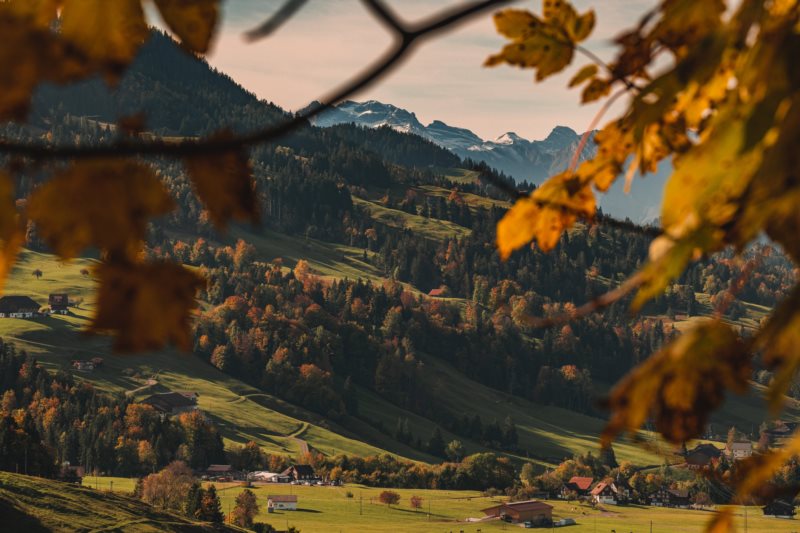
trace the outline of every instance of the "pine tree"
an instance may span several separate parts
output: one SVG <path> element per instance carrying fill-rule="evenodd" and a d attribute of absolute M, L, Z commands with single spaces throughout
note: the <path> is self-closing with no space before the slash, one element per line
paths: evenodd
<path fill-rule="evenodd" d="M 184 508 L 184 514 L 191 518 L 198 518 L 202 508 L 202 503 L 204 495 L 204 491 L 198 482 L 194 482 L 188 491 Z"/>
<path fill-rule="evenodd" d="M 216 491 L 215 486 L 211 485 L 208 489 L 203 492 L 200 511 L 198 517 L 201 520 L 216 523 L 222 523 L 224 518 L 221 508 L 221 503 Z"/>
<path fill-rule="evenodd" d="M 437 457 L 443 457 L 445 453 L 445 444 L 440 430 L 438 425 L 434 430 L 428 442 L 426 447 L 428 453 Z"/>

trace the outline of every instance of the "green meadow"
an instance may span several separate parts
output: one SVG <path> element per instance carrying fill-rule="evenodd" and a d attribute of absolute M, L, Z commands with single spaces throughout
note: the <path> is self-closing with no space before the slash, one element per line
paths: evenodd
<path fill-rule="evenodd" d="M 255 521 L 266 522 L 279 529 L 295 526 L 303 533 L 328 532 L 373 532 L 377 533 L 402 532 L 437 533 L 459 532 L 470 533 L 518 530 L 518 526 L 494 520 L 477 522 L 470 521 L 484 516 L 481 510 L 504 501 L 504 497 L 485 496 L 476 491 L 392 489 L 402 497 L 398 505 L 389 507 L 379 502 L 378 498 L 383 489 L 354 485 L 335 487 L 297 486 L 281 484 L 267 484 L 252 487 L 261 508 Z M 702 532 L 716 510 L 711 508 L 704 510 L 673 509 L 645 506 L 603 506 L 596 509 L 574 502 L 548 501 L 554 508 L 553 519 L 574 518 L 578 525 L 566 527 L 565 532 L 644 533 L 657 533 Z M 737 530 L 750 532 L 800 532 L 800 521 L 764 517 L 760 506 L 733 507 Z M 292 494 L 298 496 L 298 510 L 267 513 L 266 502 L 269 494 Z M 113 480 L 114 491 L 133 491 L 134 481 L 121 478 L 87 478 L 83 479 L 85 485 L 108 491 Z M 226 515 L 233 508 L 236 496 L 244 489 L 239 483 L 216 483 L 216 487 Z M 410 505 L 411 496 L 422 497 L 422 507 L 414 510 Z"/>

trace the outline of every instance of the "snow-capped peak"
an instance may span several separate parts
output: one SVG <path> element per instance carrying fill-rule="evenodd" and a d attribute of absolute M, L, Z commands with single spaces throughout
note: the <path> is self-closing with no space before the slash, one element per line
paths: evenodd
<path fill-rule="evenodd" d="M 520 142 L 527 142 L 527 141 L 514 132 L 506 132 L 494 141 L 497 144 L 504 144 L 508 145 L 513 144 Z"/>

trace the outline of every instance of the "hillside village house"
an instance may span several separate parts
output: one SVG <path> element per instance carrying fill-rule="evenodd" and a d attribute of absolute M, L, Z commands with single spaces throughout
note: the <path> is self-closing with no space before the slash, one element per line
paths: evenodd
<path fill-rule="evenodd" d="M 565 483 L 561 493 L 563 499 L 570 493 L 574 493 L 579 497 L 583 497 L 588 496 L 592 485 L 595 480 L 591 477 L 572 476 L 569 481 Z"/>
<path fill-rule="evenodd" d="M 753 448 L 752 443 L 748 441 L 749 442 L 734 442 L 726 446 L 726 455 L 731 459 L 735 461 L 745 459 L 751 457 L 753 453 Z"/>
<path fill-rule="evenodd" d="M 719 460 L 723 453 L 722 450 L 711 444 L 704 444 L 706 443 L 695 446 L 692 450 L 688 450 L 684 456 L 686 461 L 687 467 L 691 469 L 700 469 L 711 465 Z"/>
<path fill-rule="evenodd" d="M 321 480 L 321 479 L 310 465 L 294 465 L 284 470 L 280 475 L 280 477 L 288 477 L 290 481 L 311 482 L 316 482 Z"/>
<path fill-rule="evenodd" d="M 154 394 L 143 400 L 140 403 L 149 405 L 164 416 L 174 416 L 185 412 L 189 412 L 197 409 L 197 393 L 191 392 L 174 392 L 158 393 Z"/>
<path fill-rule="evenodd" d="M 40 315 L 40 305 L 28 296 L 11 295 L 9 296 L 4 296 L 0 298 L 0 318 L 33 318 Z"/>
<path fill-rule="evenodd" d="M 623 480 L 613 480 L 609 479 L 600 482 L 591 490 L 590 495 L 593 501 L 598 504 L 615 505 L 622 505 L 626 504 L 630 501 L 632 492 L 631 488 Z"/>
<path fill-rule="evenodd" d="M 535 526 L 548 526 L 552 524 L 552 506 L 537 500 L 527 500 L 529 501 L 509 502 L 500 504 L 481 510 L 488 517 L 495 517 L 513 523 L 531 522 Z"/>
<path fill-rule="evenodd" d="M 235 473 L 231 465 L 211 464 L 205 471 L 205 475 L 208 479 L 217 480 L 232 480 Z"/>
<path fill-rule="evenodd" d="M 689 508 L 691 504 L 691 501 L 688 490 L 682 489 L 668 489 L 662 488 L 655 493 L 651 498 L 650 504 L 654 506 L 678 508 Z"/>
<path fill-rule="evenodd" d="M 271 513 L 277 510 L 297 511 L 297 507 L 298 499 L 297 495 L 268 495 L 267 500 L 268 508 L 268 512 Z"/>
<path fill-rule="evenodd" d="M 69 299 L 67 294 L 59 293 L 49 294 L 48 305 L 49 303 L 50 312 L 53 314 L 68 314 Z"/>
<path fill-rule="evenodd" d="M 763 512 L 765 516 L 773 516 L 777 518 L 781 518 L 792 519 L 795 514 L 795 505 L 785 500 L 777 499 L 769 503 L 763 507 Z"/>

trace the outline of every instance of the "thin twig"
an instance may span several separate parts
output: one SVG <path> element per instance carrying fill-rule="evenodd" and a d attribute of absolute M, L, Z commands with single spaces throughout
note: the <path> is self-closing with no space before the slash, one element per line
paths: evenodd
<path fill-rule="evenodd" d="M 447 9 L 434 16 L 414 25 L 405 25 L 399 22 L 395 31 L 399 36 L 391 48 L 378 60 L 328 95 L 318 100 L 319 104 L 309 107 L 285 121 L 248 133 L 227 138 L 217 138 L 185 141 L 180 143 L 169 143 L 159 139 L 145 141 L 141 140 L 122 139 L 111 143 L 95 145 L 63 145 L 51 146 L 41 143 L 28 143 L 5 140 L 0 140 L 0 152 L 12 155 L 31 157 L 42 160 L 92 158 L 104 157 L 115 158 L 135 156 L 154 156 L 183 157 L 226 152 L 273 141 L 308 123 L 310 119 L 380 80 L 400 64 L 423 41 L 487 11 L 510 3 L 515 0 L 480 0 L 464 6 Z M 375 0 L 364 0 L 376 5 L 381 4 Z"/>
<path fill-rule="evenodd" d="M 288 0 L 283 4 L 279 10 L 263 23 L 259 26 L 245 33 L 245 37 L 247 41 L 252 42 L 266 37 L 275 32 L 303 7 L 307 0 Z"/>
<path fill-rule="evenodd" d="M 594 116 L 589 126 L 583 134 L 577 148 L 572 157 L 568 170 L 570 173 L 574 171 L 582 153 L 587 143 L 589 138 L 597 127 L 601 119 L 620 96 L 627 93 L 628 91 L 625 89 L 618 91 L 607 100 L 599 111 Z"/>
<path fill-rule="evenodd" d="M 537 317 L 527 316 L 523 317 L 522 322 L 527 326 L 533 328 L 550 328 L 567 324 L 576 320 L 584 318 L 605 308 L 617 302 L 639 287 L 643 283 L 644 277 L 638 272 L 626 280 L 616 288 L 609 291 L 585 303 L 573 311 L 564 313 L 553 317 Z"/>

